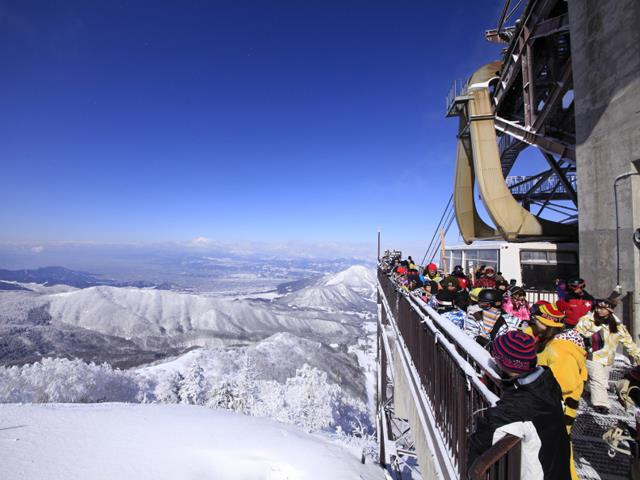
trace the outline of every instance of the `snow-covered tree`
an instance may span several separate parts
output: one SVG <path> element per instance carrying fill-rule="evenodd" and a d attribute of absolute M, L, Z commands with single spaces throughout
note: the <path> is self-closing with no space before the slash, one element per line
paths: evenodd
<path fill-rule="evenodd" d="M 278 421 L 285 422 L 289 422 L 285 400 L 285 386 L 277 381 L 271 380 L 267 381 L 262 381 L 257 383 L 256 400 L 252 409 L 252 414 L 256 416 L 267 417 Z"/>
<path fill-rule="evenodd" d="M 250 414 L 255 403 L 256 399 L 256 371 L 254 362 L 246 352 L 241 361 L 239 370 L 233 381 L 234 389 L 232 409 L 237 412 Z"/>
<path fill-rule="evenodd" d="M 290 422 L 300 426 L 308 431 L 316 431 L 330 426 L 333 422 L 333 408 L 340 393 L 340 389 L 337 385 L 327 383 L 327 373 L 304 364 L 302 368 L 296 370 L 296 376 L 287 379 L 285 387 L 285 399 L 287 406 L 287 411 Z"/>
<path fill-rule="evenodd" d="M 220 383 L 216 384 L 210 391 L 206 404 L 209 408 L 220 409 L 233 410 L 235 390 L 235 385 L 228 379 L 223 379 Z"/>
<path fill-rule="evenodd" d="M 207 403 L 208 407 L 226 409 L 246 414 L 253 414 L 253 409 L 258 399 L 258 389 L 255 370 L 255 365 L 251 358 L 245 353 L 240 362 L 240 368 L 234 373 L 225 377 L 211 389 Z"/>
<path fill-rule="evenodd" d="M 204 371 L 200 364 L 196 361 L 194 361 L 181 383 L 180 388 L 180 397 L 181 403 L 185 403 L 199 405 L 204 405 L 206 400 L 206 396 L 209 388 L 204 375 Z"/>
<path fill-rule="evenodd" d="M 180 403 L 181 399 L 181 386 L 184 379 L 183 375 L 178 372 L 172 372 L 172 373 L 160 379 L 155 390 L 155 396 L 157 400 L 162 403 Z"/>
<path fill-rule="evenodd" d="M 140 377 L 134 372 L 115 369 L 107 364 L 97 365 L 93 363 L 87 363 L 79 359 L 63 359 L 45 358 L 38 362 L 17 367 L 0 368 L 0 403 L 15 402 L 32 402 L 36 403 L 53 402 L 73 402 L 82 403 L 112 401 L 133 402 L 137 400 L 141 388 Z"/>

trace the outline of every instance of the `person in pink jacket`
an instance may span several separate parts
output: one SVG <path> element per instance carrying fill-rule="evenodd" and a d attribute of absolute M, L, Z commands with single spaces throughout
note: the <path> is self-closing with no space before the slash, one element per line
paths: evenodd
<path fill-rule="evenodd" d="M 503 297 L 502 311 L 507 314 L 517 318 L 520 325 L 529 323 L 530 315 L 529 305 L 526 299 L 525 291 L 520 287 L 515 287 L 510 290 L 510 294 Z"/>

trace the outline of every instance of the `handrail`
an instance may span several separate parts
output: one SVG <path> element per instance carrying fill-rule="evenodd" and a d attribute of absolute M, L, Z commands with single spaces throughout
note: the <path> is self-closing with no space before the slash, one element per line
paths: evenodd
<path fill-rule="evenodd" d="M 455 345 L 458 351 L 467 361 L 487 375 L 495 383 L 501 382 L 501 378 L 499 373 L 490 363 L 490 355 L 483 347 L 465 334 L 455 325 L 449 320 L 440 315 L 421 299 L 409 297 L 409 301 L 415 305 L 418 309 L 421 309 L 434 319 L 439 331 L 444 334 L 445 338 Z M 417 311 L 422 316 L 424 316 L 423 312 Z"/>
<path fill-rule="evenodd" d="M 424 324 L 435 334 L 437 339 L 442 334 L 442 343 L 454 359 L 458 361 L 458 365 L 460 368 L 483 396 L 486 401 L 492 406 L 500 399 L 480 381 L 480 376 L 468 362 L 459 352 L 455 345 L 442 331 L 436 324 L 433 319 L 428 317 L 417 308 L 416 312 L 421 317 Z M 409 297 L 407 297 L 409 304 L 415 306 Z M 486 368 L 487 372 L 495 373 L 490 368 Z M 450 321 L 441 318 L 440 322 Z M 480 344 L 475 344 L 481 349 Z M 434 313 L 432 309 L 427 306 Z"/>
<path fill-rule="evenodd" d="M 516 454 L 516 458 L 512 459 L 510 465 L 506 466 L 507 472 L 504 472 L 507 478 L 519 478 L 520 462 L 520 456 L 521 438 L 507 434 L 476 459 L 468 470 L 468 480 L 484 480 L 487 474 L 490 470 L 498 465 L 501 460 L 503 460 L 508 453 Z"/>
<path fill-rule="evenodd" d="M 378 302 L 382 304 L 383 324 L 387 324 L 397 340 L 403 358 L 407 358 L 410 363 L 414 382 L 420 386 L 420 403 L 428 408 L 427 434 L 431 440 L 437 462 L 443 470 L 456 473 L 445 478 L 467 478 L 468 437 L 475 429 L 477 421 L 486 409 L 495 405 L 502 389 L 501 382 L 488 353 L 456 326 L 419 299 L 402 290 L 387 273 L 378 269 Z M 520 449 L 515 452 L 510 450 L 498 458 L 498 463 L 487 466 L 490 478 L 514 480 L 519 477 Z M 385 342 L 385 351 L 390 349 Z"/>

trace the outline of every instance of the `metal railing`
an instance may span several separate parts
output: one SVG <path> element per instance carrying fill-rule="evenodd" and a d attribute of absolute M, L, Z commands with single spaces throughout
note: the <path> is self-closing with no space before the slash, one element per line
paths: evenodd
<path fill-rule="evenodd" d="M 509 135 L 500 135 L 498 142 L 500 156 L 504 155 L 504 152 L 515 147 L 517 143 L 518 145 L 521 141 Z"/>
<path fill-rule="evenodd" d="M 446 111 L 450 112 L 456 98 L 467 94 L 467 80 L 454 80 L 451 85 L 446 98 Z"/>
<path fill-rule="evenodd" d="M 531 305 L 536 302 L 541 300 L 546 301 L 550 303 L 555 303 L 558 299 L 557 292 L 553 291 L 545 291 L 541 290 L 525 289 L 526 299 L 529 303 Z"/>
<path fill-rule="evenodd" d="M 539 179 L 539 177 L 513 176 L 509 176 L 504 179 L 512 194 L 521 195 L 527 194 Z M 537 187 L 537 192 L 542 193 L 552 192 L 553 191 L 557 193 L 568 193 L 556 174 L 552 174 Z M 573 173 L 568 173 L 566 176 L 573 189 L 577 190 L 577 175 Z"/>
<path fill-rule="evenodd" d="M 430 407 L 436 428 L 446 449 L 443 454 L 450 457 L 459 478 L 466 478 L 469 435 L 475 431 L 477 420 L 484 410 L 494 404 L 499 397 L 490 390 L 497 389 L 496 372 L 486 368 L 487 363 L 472 353 L 463 354 L 464 347 L 462 338 L 446 331 L 442 324 L 445 320 L 430 309 L 424 310 L 406 294 L 398 290 L 392 280 L 382 271 L 378 269 L 378 282 L 385 300 L 381 302 L 390 310 L 384 313 L 387 322 L 392 318 L 397 326 L 398 334 L 407 351 L 418 377 L 422 391 Z M 494 465 L 487 469 L 491 478 L 519 479 L 519 450 L 511 449 Z M 518 471 L 518 475 L 505 477 L 497 474 L 502 471 L 509 472 Z"/>
<path fill-rule="evenodd" d="M 469 480 L 503 480 L 516 479 L 520 478 L 521 444 L 521 439 L 517 437 L 507 434 L 479 457 L 474 462 L 468 470 L 468 476 Z M 507 455 L 511 455 L 509 461 L 507 461 Z"/>

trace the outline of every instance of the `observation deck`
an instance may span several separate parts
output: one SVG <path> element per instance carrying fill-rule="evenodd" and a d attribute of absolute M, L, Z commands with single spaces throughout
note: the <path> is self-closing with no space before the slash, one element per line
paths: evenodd
<path fill-rule="evenodd" d="M 498 442 L 469 468 L 467 443 L 484 411 L 498 401 L 502 388 L 499 372 L 495 368 L 488 352 L 449 320 L 441 316 L 420 299 L 397 287 L 392 278 L 378 269 L 377 424 L 380 461 L 393 479 L 494 479 L 515 480 L 520 478 L 520 439 L 509 436 Z M 625 479 L 631 467 L 632 457 L 619 453 L 613 459 L 609 455 L 609 445 L 601 438 L 605 432 L 622 422 L 635 427 L 634 415 L 623 408 L 609 389 L 612 409 L 609 415 L 600 415 L 589 406 L 587 391 L 583 396 L 572 431 L 572 438 L 577 470 L 581 480 Z M 629 366 L 618 358 L 609 382 L 613 383 L 621 378 L 624 368 Z"/>

